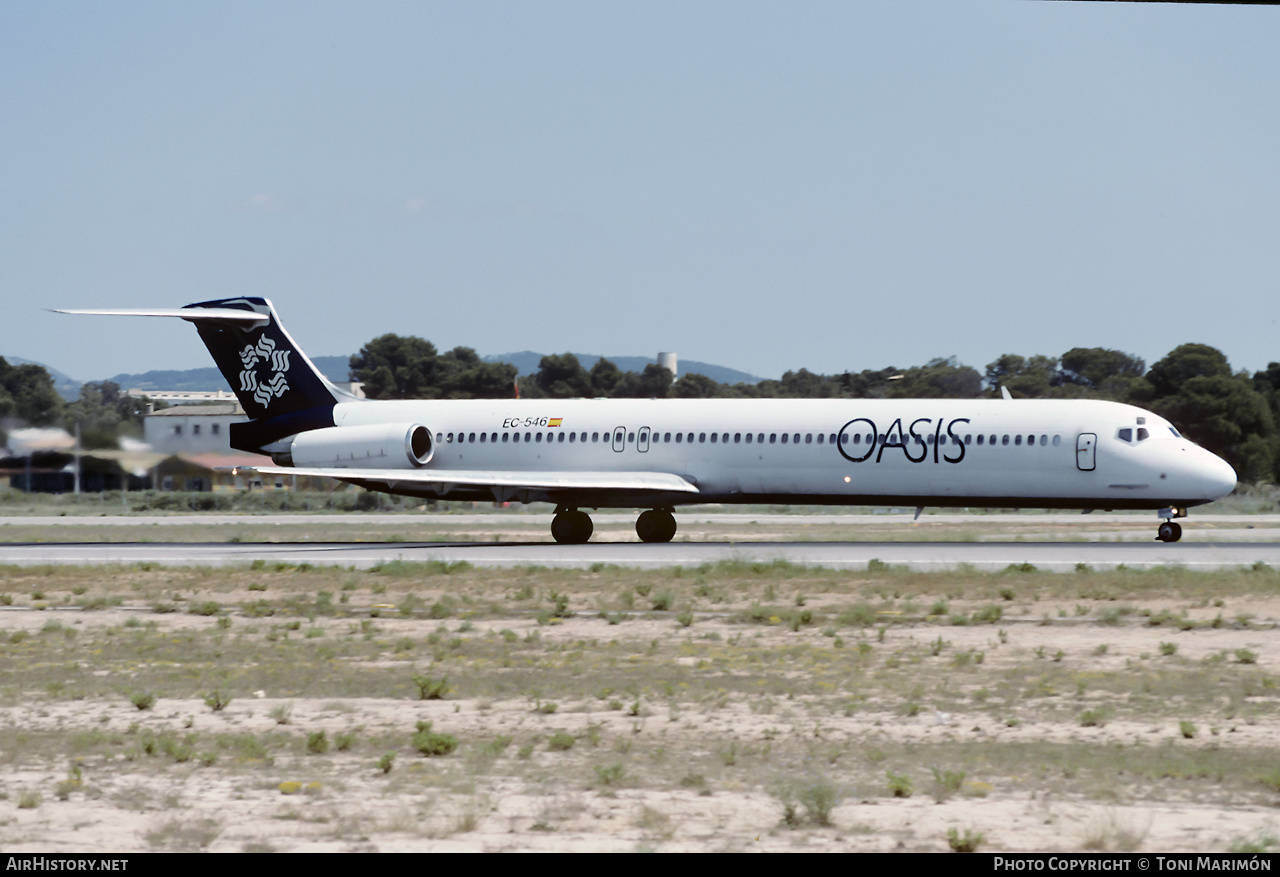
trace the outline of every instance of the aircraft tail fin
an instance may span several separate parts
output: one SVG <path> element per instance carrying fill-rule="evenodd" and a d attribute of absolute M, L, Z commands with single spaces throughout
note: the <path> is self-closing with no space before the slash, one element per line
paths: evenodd
<path fill-rule="evenodd" d="M 282 326 L 270 301 L 259 298 L 236 298 L 192 304 L 180 309 L 183 318 L 195 323 L 198 332 L 250 420 L 263 420 L 314 408 L 330 408 L 336 403 L 353 397 L 334 386 L 315 366 Z M 228 318 L 226 311 L 252 314 L 259 319 Z"/>
<path fill-rule="evenodd" d="M 243 297 L 192 304 L 182 308 L 87 310 L 58 310 L 63 313 L 85 314 L 176 317 L 194 323 L 215 362 L 236 395 L 250 423 L 231 425 L 231 445 L 239 449 L 258 452 L 264 445 L 300 431 L 333 425 L 333 406 L 339 402 L 353 401 L 357 398 L 333 385 L 315 366 L 284 329 L 269 299 Z"/>

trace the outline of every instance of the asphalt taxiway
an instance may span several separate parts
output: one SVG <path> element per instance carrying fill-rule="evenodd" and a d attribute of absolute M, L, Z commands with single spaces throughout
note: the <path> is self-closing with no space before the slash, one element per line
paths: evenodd
<path fill-rule="evenodd" d="M 328 565 L 363 569 L 394 560 L 413 562 L 467 562 L 479 567 L 516 567 L 587 568 L 597 564 L 644 568 L 692 566 L 726 560 L 766 562 L 782 560 L 798 564 L 839 569 L 865 569 L 873 561 L 919 570 L 946 570 L 966 565 L 981 570 L 1001 570 L 1012 564 L 1032 564 L 1038 569 L 1068 572 L 1082 564 L 1098 570 L 1122 566 L 1144 569 L 1161 566 L 1208 570 L 1263 564 L 1280 568 L 1280 542 L 1091 543 L 1075 542 L 736 542 L 716 542 L 652 544 L 614 542 L 562 545 L 551 543 L 400 543 L 53 543 L 0 545 L 0 563 L 25 566 L 55 564 L 85 565 L 154 563 L 166 566 L 208 566 L 247 565 L 253 562 Z"/>

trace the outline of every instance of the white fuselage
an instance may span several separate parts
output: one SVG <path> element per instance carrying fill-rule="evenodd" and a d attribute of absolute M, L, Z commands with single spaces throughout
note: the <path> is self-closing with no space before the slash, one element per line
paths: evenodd
<path fill-rule="evenodd" d="M 1165 419 L 1130 405 L 1088 400 L 839 399 L 835 400 L 702 399 L 686 400 L 547 399 L 515 401 L 470 400 L 342 402 L 333 409 L 337 427 L 404 422 L 420 423 L 429 429 L 435 445 L 427 470 L 646 472 L 673 473 L 697 485 L 698 494 L 668 497 L 667 502 L 769 502 L 1091 508 L 1139 508 L 1182 507 L 1213 501 L 1232 491 L 1236 474 L 1225 461 L 1180 436 Z M 599 506 L 650 504 L 622 494 L 596 498 Z"/>

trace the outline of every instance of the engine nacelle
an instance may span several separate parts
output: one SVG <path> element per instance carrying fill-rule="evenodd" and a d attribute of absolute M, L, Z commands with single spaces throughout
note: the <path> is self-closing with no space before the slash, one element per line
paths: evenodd
<path fill-rule="evenodd" d="M 380 424 L 375 425 L 331 427 L 303 432 L 292 438 L 287 447 L 272 452 L 272 459 L 277 465 L 301 467 L 395 469 L 424 466 L 433 457 L 434 445 L 430 430 L 420 424 Z"/>

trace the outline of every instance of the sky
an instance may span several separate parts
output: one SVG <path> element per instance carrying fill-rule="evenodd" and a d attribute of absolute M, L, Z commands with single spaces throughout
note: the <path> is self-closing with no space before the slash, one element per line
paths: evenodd
<path fill-rule="evenodd" d="M 79 379 L 212 364 L 190 325 L 173 320 L 56 316 L 44 308 L 165 307 L 248 294 L 270 298 L 294 339 L 311 355 L 351 354 L 382 333 L 424 336 L 442 350 L 464 344 L 486 355 L 522 350 L 652 356 L 662 350 L 772 378 L 801 367 L 824 373 L 913 365 L 949 355 L 980 370 L 1003 353 L 1059 355 L 1072 347 L 1114 347 L 1153 363 L 1182 342 L 1210 343 L 1250 372 L 1280 359 L 1280 8 L 1203 5 L 926 0 L 871 2 L 559 2 L 77 2 L 0 3 L 0 353 L 43 362 Z"/>

